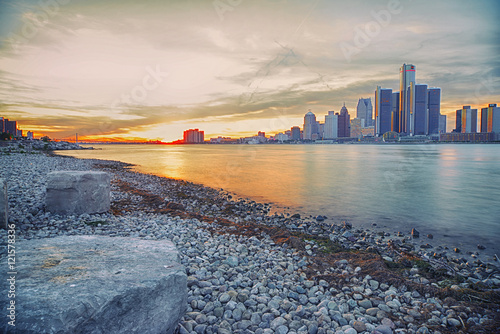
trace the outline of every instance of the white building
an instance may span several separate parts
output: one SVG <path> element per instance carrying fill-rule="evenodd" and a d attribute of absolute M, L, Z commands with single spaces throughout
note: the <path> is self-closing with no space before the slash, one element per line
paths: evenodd
<path fill-rule="evenodd" d="M 334 111 L 330 111 L 329 110 L 328 115 L 325 115 L 325 119 L 323 137 L 325 139 L 331 139 L 338 138 L 338 115 L 335 115 Z"/>

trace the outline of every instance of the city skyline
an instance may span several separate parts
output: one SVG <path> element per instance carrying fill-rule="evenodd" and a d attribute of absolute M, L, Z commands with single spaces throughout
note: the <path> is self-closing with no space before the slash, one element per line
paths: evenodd
<path fill-rule="evenodd" d="M 255 3 L 240 1 L 227 2 L 175 1 L 170 2 L 150 1 L 139 4 L 128 1 L 44 1 L 3 1 L 0 19 L 0 113 L 7 118 L 18 120 L 23 129 L 61 139 L 72 138 L 77 132 L 82 140 L 86 138 L 160 139 L 164 141 L 177 140 L 185 129 L 204 128 L 206 136 L 245 136 L 260 131 L 278 133 L 300 124 L 307 109 L 320 115 L 332 110 L 339 113 L 344 101 L 353 118 L 359 98 L 372 97 L 376 86 L 399 88 L 399 78 L 393 74 L 403 63 L 414 64 L 419 68 L 417 83 L 441 88 L 441 113 L 448 116 L 448 132 L 453 129 L 456 110 L 465 104 L 479 110 L 500 100 L 500 92 L 496 13 L 500 7 L 496 1 L 484 1 L 479 4 L 465 1 L 445 1 L 430 4 L 406 1 L 340 2 L 262 1 Z M 464 28 L 463 20 L 475 23 Z"/>

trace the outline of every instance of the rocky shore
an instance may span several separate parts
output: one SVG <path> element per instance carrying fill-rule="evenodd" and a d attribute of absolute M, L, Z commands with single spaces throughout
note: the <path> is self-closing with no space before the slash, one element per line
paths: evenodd
<path fill-rule="evenodd" d="M 347 222 L 328 224 L 320 217 L 301 217 L 296 213 L 269 214 L 274 211 L 270 204 L 235 198 L 229 193 L 186 182 L 133 172 L 124 163 L 95 160 L 85 160 L 41 154 L 0 153 L 0 173 L 8 182 L 10 223 L 16 224 L 17 239 L 22 246 L 22 239 L 49 238 L 64 235 L 102 235 L 143 238 L 147 240 L 169 239 L 177 246 L 188 275 L 188 310 L 177 329 L 178 333 L 311 333 L 375 333 L 499 333 L 500 274 L 495 259 L 485 262 L 458 254 L 456 258 L 437 251 L 432 252 L 415 242 L 416 232 L 412 235 L 395 234 L 385 231 L 358 229 Z M 55 170 L 104 170 L 112 175 L 112 212 L 97 215 L 59 216 L 45 212 L 44 201 L 47 173 Z M 1 260 L 6 256 L 7 233 L 1 230 Z"/>

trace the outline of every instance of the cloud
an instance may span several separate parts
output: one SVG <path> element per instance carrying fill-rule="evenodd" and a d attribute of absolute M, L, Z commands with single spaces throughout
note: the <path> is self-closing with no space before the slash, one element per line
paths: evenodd
<path fill-rule="evenodd" d="M 447 0 L 430 3 L 400 0 L 400 11 L 392 13 L 385 24 L 379 18 L 388 8 L 389 1 L 316 1 L 308 3 L 296 0 L 276 1 L 234 2 L 221 18 L 211 1 L 120 1 L 74 0 L 55 9 L 31 37 L 22 35 L 28 25 L 34 25 L 43 10 L 37 1 L 7 1 L 9 9 L 0 16 L 0 111 L 6 115 L 14 115 L 34 126 L 37 121 L 40 126 L 63 136 L 79 131 L 91 134 L 114 135 L 140 134 L 157 136 L 164 127 L 172 126 L 171 131 L 179 131 L 177 126 L 199 124 L 218 129 L 235 127 L 235 131 L 244 132 L 244 120 L 251 127 L 257 127 L 253 121 L 288 118 L 299 121 L 310 107 L 318 115 L 332 109 L 337 111 L 345 100 L 353 115 L 358 97 L 372 97 L 377 85 L 397 90 L 399 68 L 403 62 L 416 64 L 417 82 L 441 87 L 444 112 L 458 108 L 468 100 L 470 104 L 500 103 L 499 83 L 500 69 L 497 14 L 500 5 L 494 0 L 479 3 Z M 338 43 L 354 43 L 356 36 L 370 28 L 378 28 L 348 62 Z M 167 75 L 142 98 L 123 99 L 142 91 L 149 69 L 160 68 Z M 11 48 L 12 34 L 23 37 Z"/>

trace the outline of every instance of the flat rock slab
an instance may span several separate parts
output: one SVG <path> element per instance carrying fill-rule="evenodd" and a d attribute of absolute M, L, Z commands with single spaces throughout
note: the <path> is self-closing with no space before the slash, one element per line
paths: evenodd
<path fill-rule="evenodd" d="M 169 240 L 153 241 L 130 238 L 98 236 L 62 236 L 54 238 L 29 240 L 16 243 L 15 310 L 15 330 L 20 333 L 173 333 L 179 321 L 185 313 L 187 297 L 187 278 L 184 267 L 180 264 L 178 252 Z M 3 310 L 10 302 L 7 292 L 0 295 L 0 300 Z M 4 269 L 0 275 L 2 282 L 7 282 L 7 273 Z M 13 327 L 6 325 L 7 330 L 13 331 Z"/>
<path fill-rule="evenodd" d="M 110 177 L 108 173 L 91 171 L 58 171 L 48 173 L 47 178 L 46 201 L 46 207 L 48 211 L 57 214 L 89 214 L 107 212 L 110 208 Z"/>

